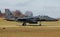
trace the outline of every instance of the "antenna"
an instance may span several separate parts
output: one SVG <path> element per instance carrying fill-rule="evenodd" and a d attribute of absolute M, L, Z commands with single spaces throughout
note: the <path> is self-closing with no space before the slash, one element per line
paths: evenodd
<path fill-rule="evenodd" d="M 0 13 L 1 15 L 1 11 L 0 9 Z"/>

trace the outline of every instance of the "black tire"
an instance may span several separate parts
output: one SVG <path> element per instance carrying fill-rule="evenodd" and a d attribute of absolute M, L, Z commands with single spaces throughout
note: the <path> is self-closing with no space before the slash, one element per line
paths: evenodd
<path fill-rule="evenodd" d="M 22 25 L 22 26 L 26 26 L 26 22 L 25 21 Z"/>

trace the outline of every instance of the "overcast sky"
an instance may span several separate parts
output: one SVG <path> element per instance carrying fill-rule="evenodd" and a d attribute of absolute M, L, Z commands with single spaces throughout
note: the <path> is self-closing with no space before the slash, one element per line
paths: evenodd
<path fill-rule="evenodd" d="M 34 14 L 34 16 L 39 15 L 47 15 L 51 17 L 58 18 L 60 17 L 60 0 L 0 0 L 0 8 L 3 12 L 5 8 L 7 8 L 11 10 L 17 10 L 15 9 L 19 10 L 24 13 L 28 10 L 28 11 L 32 11 Z"/>

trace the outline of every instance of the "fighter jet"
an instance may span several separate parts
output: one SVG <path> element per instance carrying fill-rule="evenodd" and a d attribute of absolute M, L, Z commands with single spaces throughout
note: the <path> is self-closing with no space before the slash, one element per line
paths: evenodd
<path fill-rule="evenodd" d="M 23 22 L 23 24 L 21 25 L 26 26 L 26 24 L 27 22 L 31 24 L 32 23 L 33 24 L 37 24 L 40 20 L 40 24 L 39 24 L 41 27 L 41 21 L 56 21 L 58 20 L 47 16 L 33 16 L 32 12 L 26 12 L 24 17 L 20 18 L 22 17 L 19 18 L 18 16 L 18 18 L 14 17 L 12 13 L 11 13 L 9 9 L 5 9 L 5 12 L 6 16 L 5 14 L 6 18 L 5 16 L 6 20 L 14 20 L 18 22 Z"/>

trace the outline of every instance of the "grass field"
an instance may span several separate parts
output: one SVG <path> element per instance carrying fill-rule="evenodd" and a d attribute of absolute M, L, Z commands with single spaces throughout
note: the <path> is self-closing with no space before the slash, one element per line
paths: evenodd
<path fill-rule="evenodd" d="M 46 26 L 42 27 L 44 26 L 41 27 L 37 26 L 39 27 L 33 26 L 34 27 L 30 26 L 32 27 L 28 26 L 24 26 L 26 27 L 20 26 L 22 27 L 5 27 L 5 28 L 4 30 L 2 26 L 0 29 L 0 37 L 60 37 L 60 27 L 44 27 Z"/>
<path fill-rule="evenodd" d="M 0 18 L 0 37 L 60 37 L 60 27 L 59 23 L 60 25 L 60 20 L 56 22 L 42 22 L 42 26 L 24 26 L 20 25 L 23 24 L 21 22 L 9 21 L 4 20 Z"/>

